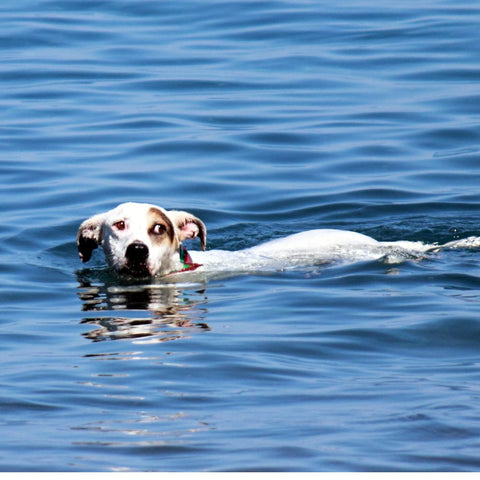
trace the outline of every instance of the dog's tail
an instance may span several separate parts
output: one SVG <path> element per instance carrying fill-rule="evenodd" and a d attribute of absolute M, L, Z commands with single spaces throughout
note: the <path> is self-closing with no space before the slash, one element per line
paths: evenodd
<path fill-rule="evenodd" d="M 480 248 L 480 236 L 471 236 L 465 238 L 451 241 L 441 245 L 432 246 L 429 250 L 433 252 L 438 251 L 444 249 L 475 249 Z"/>

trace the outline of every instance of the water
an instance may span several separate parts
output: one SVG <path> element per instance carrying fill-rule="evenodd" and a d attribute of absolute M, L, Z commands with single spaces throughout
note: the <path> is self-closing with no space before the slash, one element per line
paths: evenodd
<path fill-rule="evenodd" d="M 2 199 L 0 295 L 1 411 L 0 470 L 122 471 L 279 470 L 289 471 L 438 470 L 467 471 L 480 469 L 480 313 L 478 249 L 449 250 L 394 265 L 375 260 L 241 276 L 198 284 L 124 286 L 110 274 L 99 251 L 88 265 L 79 263 L 74 239 L 81 220 L 124 201 L 143 201 L 193 212 L 208 224 L 208 249 L 236 250 L 311 228 L 337 228 L 357 231 L 383 241 L 403 240 L 441 243 L 479 234 L 480 103 L 480 9 L 476 1 L 366 2 L 198 1 L 175 2 L 22 0 L 1 2 L 0 146 Z"/>

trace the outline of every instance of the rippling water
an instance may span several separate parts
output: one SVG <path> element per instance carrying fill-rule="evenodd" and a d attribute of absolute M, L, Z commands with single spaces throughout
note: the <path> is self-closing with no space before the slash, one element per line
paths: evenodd
<path fill-rule="evenodd" d="M 77 259 L 75 236 L 80 221 L 124 201 L 142 201 L 192 211 L 208 224 L 208 247 L 235 250 L 310 228 L 347 228 L 384 240 L 443 242 L 479 234 L 480 136 L 480 7 L 473 1 L 431 0 L 424 2 L 314 2 L 191 0 L 184 2 L 6 0 L 0 5 L 0 152 L 3 208 L 0 226 L 1 365 L 0 466 L 1 470 L 170 470 L 321 470 L 476 470 L 480 468 L 480 321 L 478 250 L 444 250 L 425 259 L 392 266 L 375 260 L 183 285 L 123 285 L 110 275 L 100 251 L 86 266 Z"/>

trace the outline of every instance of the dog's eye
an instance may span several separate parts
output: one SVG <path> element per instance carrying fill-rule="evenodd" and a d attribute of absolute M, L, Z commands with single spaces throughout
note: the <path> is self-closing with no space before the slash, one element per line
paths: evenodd
<path fill-rule="evenodd" d="M 155 235 L 159 235 L 163 234 L 166 230 L 166 229 L 165 225 L 161 224 L 155 224 L 152 229 L 152 231 Z"/>
<path fill-rule="evenodd" d="M 114 223 L 113 225 L 117 230 L 121 231 L 125 229 L 125 222 L 122 220 Z"/>

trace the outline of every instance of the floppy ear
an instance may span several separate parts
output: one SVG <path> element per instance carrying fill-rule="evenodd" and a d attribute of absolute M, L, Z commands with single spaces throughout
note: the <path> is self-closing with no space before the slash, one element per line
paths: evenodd
<path fill-rule="evenodd" d="M 102 224 L 104 220 L 105 214 L 98 214 L 86 220 L 80 225 L 77 236 L 77 245 L 80 259 L 84 262 L 89 261 L 92 255 L 92 251 L 97 248 L 101 241 Z"/>
<path fill-rule="evenodd" d="M 199 219 L 190 213 L 182 211 L 168 211 L 169 216 L 176 227 L 180 241 L 191 238 L 192 239 L 198 236 L 200 240 L 202 250 L 206 250 L 206 244 L 207 230 L 205 224 Z"/>

